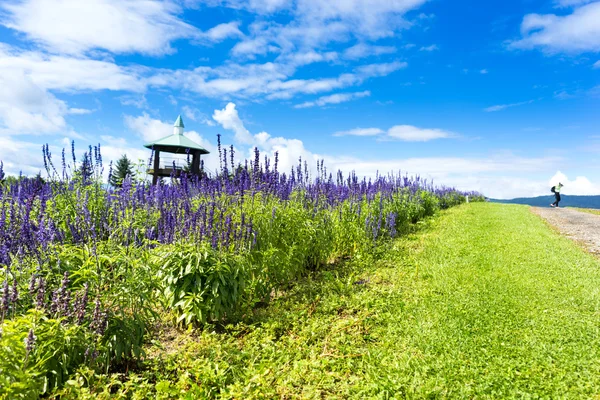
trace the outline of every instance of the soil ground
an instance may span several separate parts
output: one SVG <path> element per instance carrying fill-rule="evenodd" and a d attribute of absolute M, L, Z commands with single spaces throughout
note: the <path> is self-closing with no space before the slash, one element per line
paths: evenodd
<path fill-rule="evenodd" d="M 563 234 L 582 244 L 588 251 L 600 256 L 600 215 L 596 215 L 575 210 L 568 208 L 553 208 L 549 207 L 545 208 L 537 207 L 533 207 L 531 211 L 540 216 L 557 229 Z"/>

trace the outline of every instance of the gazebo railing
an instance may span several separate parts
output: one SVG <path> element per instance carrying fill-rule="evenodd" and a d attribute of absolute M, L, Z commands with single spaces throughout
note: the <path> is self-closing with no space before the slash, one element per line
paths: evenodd
<path fill-rule="evenodd" d="M 163 154 L 160 154 L 159 161 L 159 169 L 166 169 L 183 170 L 187 165 L 188 167 L 188 162 L 187 157 L 181 158 L 183 157 L 177 157 L 167 156 Z M 152 159 L 150 163 L 150 169 L 154 169 L 154 159 Z M 189 164 L 192 161 L 190 156 Z"/>

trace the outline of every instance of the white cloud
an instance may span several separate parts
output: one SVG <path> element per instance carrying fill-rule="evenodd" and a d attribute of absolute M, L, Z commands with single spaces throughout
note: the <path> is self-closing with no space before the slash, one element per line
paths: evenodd
<path fill-rule="evenodd" d="M 183 0 L 186 5 L 191 7 L 199 5 L 205 5 L 213 7 L 220 6 L 224 6 L 236 9 L 243 9 L 254 12 L 258 14 L 270 14 L 279 11 L 284 8 L 290 7 L 292 3 L 292 0 Z"/>
<path fill-rule="evenodd" d="M 224 23 L 218 25 L 201 34 L 201 38 L 205 38 L 212 42 L 220 42 L 228 38 L 243 37 L 243 33 L 239 29 L 240 22 L 235 21 L 234 22 Z"/>
<path fill-rule="evenodd" d="M 435 44 L 433 44 L 429 46 L 424 46 L 420 48 L 420 51 L 432 52 L 433 51 L 439 50 L 439 47 Z"/>
<path fill-rule="evenodd" d="M 69 108 L 67 112 L 68 114 L 79 115 L 84 115 L 89 114 L 95 112 L 95 110 L 79 108 Z"/>
<path fill-rule="evenodd" d="M 213 114 L 213 119 L 225 129 L 231 130 L 235 132 L 235 140 L 241 144 L 252 144 L 254 140 L 251 134 L 245 127 L 238 114 L 235 103 L 229 102 L 223 110 L 215 110 Z"/>
<path fill-rule="evenodd" d="M 346 131 L 336 132 L 333 136 L 377 136 L 381 140 L 397 140 L 415 142 L 424 142 L 432 140 L 447 138 L 455 138 L 458 136 L 451 132 L 439 129 L 424 129 L 409 125 L 396 125 L 385 131 L 378 128 L 358 128 Z"/>
<path fill-rule="evenodd" d="M 195 108 L 192 108 L 186 105 L 181 108 L 185 117 L 195 122 L 199 122 L 209 126 L 215 126 L 216 124 L 206 116 L 206 115 Z"/>
<path fill-rule="evenodd" d="M 578 6 L 589 3 L 594 1 L 596 0 L 555 0 L 555 5 L 560 8 L 561 7 L 571 7 Z"/>
<path fill-rule="evenodd" d="M 364 79 L 372 77 L 377 77 L 389 75 L 391 73 L 407 67 L 409 63 L 396 61 L 389 63 L 385 63 L 373 64 L 361 66 L 356 69 L 360 76 Z"/>
<path fill-rule="evenodd" d="M 250 25 L 250 34 L 232 50 L 235 55 L 249 57 L 275 52 L 284 54 L 321 48 L 332 42 L 345 43 L 357 38 L 360 42 L 374 41 L 387 37 L 392 37 L 400 30 L 412 26 L 403 17 L 405 13 L 422 5 L 427 0 L 331 0 L 327 1 L 317 0 L 297 0 L 295 1 L 278 1 L 272 2 L 256 1 L 244 2 L 240 1 L 208 2 L 209 5 L 225 4 L 237 8 L 245 8 L 258 13 L 267 13 L 284 10 L 291 17 L 289 22 L 284 24 L 259 22 Z M 364 52 L 364 49 L 356 48 L 357 55 Z M 392 49 L 379 48 L 378 51 L 388 52 Z"/>
<path fill-rule="evenodd" d="M 122 105 L 131 106 L 142 109 L 148 108 L 148 104 L 145 95 L 124 95 L 119 97 L 119 101 L 120 101 Z"/>
<path fill-rule="evenodd" d="M 389 129 L 387 133 L 387 138 L 396 139 L 404 141 L 415 141 L 422 142 L 444 138 L 451 138 L 455 136 L 453 133 L 438 129 L 424 129 L 408 125 L 398 125 Z"/>
<path fill-rule="evenodd" d="M 247 158 L 251 160 L 254 158 L 253 150 L 256 146 L 264 156 L 265 154 L 273 160 L 276 152 L 278 153 L 278 169 L 282 172 L 289 172 L 292 167 L 297 165 L 299 157 L 308 162 L 309 168 L 313 171 L 319 157 L 306 149 L 302 141 L 297 139 L 289 139 L 281 137 L 272 137 L 266 132 L 262 132 L 252 135 L 245 126 L 243 122 L 239 117 L 234 103 L 230 103 L 223 109 L 214 111 L 213 118 L 225 129 L 233 131 L 235 135 L 234 140 L 239 144 L 243 146 L 242 152 L 245 153 Z"/>
<path fill-rule="evenodd" d="M 345 157 L 325 157 L 326 164 L 334 170 L 341 170 L 346 174 L 354 170 L 360 176 L 373 177 L 391 172 L 412 175 L 417 175 L 437 185 L 453 186 L 460 190 L 470 191 L 475 190 L 480 192 L 489 197 L 505 199 L 518 197 L 544 195 L 549 193 L 549 188 L 546 177 L 553 173 L 548 170 L 548 165 L 556 165 L 560 160 L 552 157 L 532 158 L 517 157 L 510 154 L 492 154 L 486 157 L 476 158 L 442 157 L 430 157 L 399 159 L 368 160 Z M 522 178 L 524 173 L 536 178 Z"/>
<path fill-rule="evenodd" d="M 333 62 L 337 60 L 339 56 L 338 53 L 333 51 L 321 53 L 311 50 L 305 51 L 282 55 L 278 57 L 276 61 L 280 63 L 290 65 L 290 67 L 298 67 L 314 63 L 321 62 Z"/>
<path fill-rule="evenodd" d="M 567 53 L 600 52 L 600 1 L 578 7 L 570 14 L 562 16 L 553 14 L 529 14 L 524 17 L 521 28 L 522 39 L 511 42 L 509 47 L 520 49 L 530 49 L 539 48 L 549 53 L 557 53 L 562 52 Z"/>
<path fill-rule="evenodd" d="M 8 136 L 0 136 L 0 159 L 3 163 L 4 172 L 11 175 L 17 175 L 21 172 L 25 175 L 34 175 L 44 170 L 41 148 L 41 144 L 18 140 Z M 25 154 L 29 156 L 24 157 Z"/>
<path fill-rule="evenodd" d="M 171 42 L 178 39 L 204 36 L 220 38 L 232 32 L 222 27 L 210 33 L 203 33 L 191 25 L 186 23 L 177 16 L 183 11 L 175 1 L 146 0 L 142 1 L 128 0 L 9 0 L 2 5 L 5 12 L 4 17 L 0 22 L 7 27 L 23 33 L 30 39 L 53 51 L 69 54 L 80 54 L 96 49 L 103 49 L 115 53 L 126 53 L 163 54 L 172 52 Z"/>
<path fill-rule="evenodd" d="M 128 68 L 119 66 L 112 62 L 95 60 L 84 58 L 58 56 L 28 51 L 24 52 L 6 47 L 4 49 L 0 47 L 0 75 L 5 75 L 11 73 L 18 73 L 27 75 L 32 82 L 44 89 L 64 91 L 97 90 L 123 90 L 137 92 L 145 91 L 146 86 L 139 74 L 143 68 Z"/>
<path fill-rule="evenodd" d="M 127 115 L 123 118 L 126 126 L 145 142 L 151 142 L 173 134 L 173 123 L 167 123 L 157 119 L 154 119 L 144 112 L 141 116 L 135 117 Z"/>
<path fill-rule="evenodd" d="M 515 107 L 523 105 L 530 104 L 534 102 L 534 100 L 531 100 L 527 101 L 509 104 L 496 105 L 485 108 L 484 111 L 489 112 L 495 112 L 503 110 L 508 108 Z"/>
<path fill-rule="evenodd" d="M 482 69 L 481 71 L 480 69 L 480 74 L 488 74 L 488 70 L 486 69 Z"/>
<path fill-rule="evenodd" d="M 27 134 L 40 134 L 58 132 L 66 127 L 64 116 L 69 112 L 66 104 L 34 83 L 28 76 L 11 71 L 0 75 L 0 129 L 0 133 L 4 131 L 12 135 Z"/>
<path fill-rule="evenodd" d="M 593 68 L 596 69 L 600 69 L 600 60 L 596 61 L 593 65 Z"/>
<path fill-rule="evenodd" d="M 560 182 L 565 186 L 561 191 L 561 194 L 566 193 L 576 195 L 596 195 L 600 194 L 600 184 L 593 183 L 587 178 L 583 176 L 577 176 L 574 180 L 570 180 L 565 174 L 558 170 L 555 175 L 548 181 L 548 187 L 556 185 Z"/>
<path fill-rule="evenodd" d="M 377 46 L 363 43 L 359 43 L 355 45 L 346 49 L 343 54 L 344 58 L 354 60 L 371 56 L 375 55 L 376 56 L 384 54 L 391 54 L 397 52 L 397 48 L 393 46 Z"/>
<path fill-rule="evenodd" d="M 506 199 L 510 198 L 527 196 L 548 195 L 548 177 L 554 173 L 548 167 L 558 165 L 564 160 L 554 157 L 524 158 L 508 153 L 498 153 L 472 158 L 450 157 L 430 157 L 395 159 L 378 159 L 371 160 L 352 157 L 317 154 L 306 148 L 301 140 L 272 136 L 264 131 L 252 136 L 245 127 L 242 121 L 237 117 L 234 124 L 228 124 L 226 129 L 236 132 L 242 130 L 252 138 L 252 143 L 248 143 L 245 152 L 247 158 L 253 159 L 253 146 L 258 147 L 262 154 L 268 155 L 272 160 L 276 151 L 279 156 L 279 171 L 286 172 L 297 165 L 299 156 L 308 163 L 309 169 L 314 176 L 316 162 L 323 159 L 329 171 L 334 172 L 340 170 L 345 174 L 355 171 L 357 175 L 369 178 L 388 173 L 418 175 L 437 185 L 453 186 L 461 190 L 469 191 L 476 190 L 490 197 Z M 589 184 L 586 178 L 578 178 L 573 182 L 559 175 L 558 179 L 570 188 L 569 194 L 585 194 L 600 193 L 598 184 Z M 337 133 L 341 136 L 347 135 L 364 136 L 379 136 L 387 133 L 379 128 L 357 128 L 352 130 Z M 439 136 L 440 130 L 431 130 L 415 128 L 426 136 Z M 525 173 L 533 178 L 522 178 Z M 411 140 L 417 136 L 410 134 Z"/>
<path fill-rule="evenodd" d="M 269 99 L 288 99 L 300 94 L 316 94 L 358 85 L 371 78 L 384 76 L 406 67 L 408 63 L 395 61 L 396 62 L 363 65 L 358 67 L 351 73 L 343 73 L 337 77 L 305 79 L 289 79 L 296 72 L 294 67 L 269 62 L 262 64 L 228 64 L 217 68 L 199 67 L 192 70 L 163 71 L 147 79 L 148 85 L 162 87 L 167 86 L 179 88 L 200 94 L 208 97 L 225 98 L 237 97 L 242 98 L 254 98 L 263 96 Z"/>
<path fill-rule="evenodd" d="M 324 106 L 330 104 L 338 104 L 343 102 L 347 102 L 358 98 L 367 97 L 371 95 L 371 91 L 362 91 L 364 92 L 344 93 L 340 93 L 321 97 L 316 100 L 311 102 L 307 102 L 293 106 L 296 108 L 306 108 L 316 106 Z"/>
<path fill-rule="evenodd" d="M 381 129 L 377 128 L 357 128 L 345 131 L 340 131 L 336 132 L 333 136 L 375 136 L 380 135 L 385 133 L 386 132 Z"/>

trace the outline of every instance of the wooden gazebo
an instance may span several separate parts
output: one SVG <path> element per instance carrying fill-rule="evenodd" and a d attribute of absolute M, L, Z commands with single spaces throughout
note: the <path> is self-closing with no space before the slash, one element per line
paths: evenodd
<path fill-rule="evenodd" d="M 184 126 L 181 116 L 178 117 L 174 125 L 174 133 L 171 135 L 150 143 L 143 146 L 153 150 L 153 155 L 152 166 L 148 169 L 148 173 L 153 175 L 153 185 L 158 182 L 159 177 L 168 177 L 172 176 L 179 177 L 183 171 L 184 166 L 174 163 L 161 165 L 160 158 L 161 153 L 184 154 L 189 155 L 192 161 L 190 167 L 189 174 L 200 175 L 200 158 L 202 154 L 210 154 L 207 150 L 202 147 L 188 138 L 183 134 Z"/>

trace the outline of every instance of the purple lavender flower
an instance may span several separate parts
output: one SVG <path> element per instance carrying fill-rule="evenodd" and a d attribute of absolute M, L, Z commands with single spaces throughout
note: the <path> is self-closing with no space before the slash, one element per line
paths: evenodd
<path fill-rule="evenodd" d="M 37 274 L 32 274 L 30 278 L 30 280 L 28 290 L 31 297 L 33 297 L 36 293 L 36 284 Z"/>
<path fill-rule="evenodd" d="M 98 297 L 95 302 L 95 306 L 94 311 L 91 322 L 89 327 L 97 334 L 101 336 L 103 335 L 107 327 L 108 321 L 108 314 L 105 312 L 101 312 L 100 307 L 101 305 Z"/>
<path fill-rule="evenodd" d="M 39 277 L 38 280 L 37 292 L 36 301 L 36 308 L 41 309 L 45 308 L 45 295 L 46 285 L 45 280 L 41 277 Z"/>
<path fill-rule="evenodd" d="M 10 300 L 13 305 L 13 307 L 15 307 L 19 299 L 19 296 L 17 283 L 16 279 L 13 279 L 13 283 L 11 295 L 11 300 Z"/>
<path fill-rule="evenodd" d="M 32 328 L 29 331 L 28 335 L 25 339 L 24 344 L 25 342 L 26 353 L 28 356 L 31 352 L 35 344 L 36 339 L 37 339 Z"/>
<path fill-rule="evenodd" d="M 0 306 L 0 311 L 2 315 L 6 314 L 9 308 L 10 304 L 10 299 L 9 288 L 8 279 L 5 279 L 3 283 L 2 294 L 2 296 Z"/>
<path fill-rule="evenodd" d="M 88 301 L 88 295 L 89 287 L 87 283 L 84 286 L 84 292 L 82 296 L 78 300 L 76 303 L 74 313 L 76 317 L 77 323 L 77 324 L 81 325 L 83 323 L 86 311 L 86 309 Z"/>
<path fill-rule="evenodd" d="M 60 295 L 59 288 L 58 290 L 54 290 L 52 293 L 50 305 L 50 309 L 49 310 L 50 314 L 55 315 L 58 313 L 60 304 Z"/>

